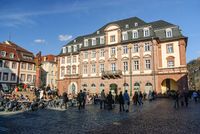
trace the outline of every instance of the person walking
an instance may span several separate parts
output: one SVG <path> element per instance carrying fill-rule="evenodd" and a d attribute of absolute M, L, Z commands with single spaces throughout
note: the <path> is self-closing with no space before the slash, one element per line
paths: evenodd
<path fill-rule="evenodd" d="M 64 106 L 64 108 L 67 109 L 67 104 L 69 100 L 66 92 L 64 92 L 62 97 L 62 101 L 61 108 L 62 109 L 63 104 Z"/>
<path fill-rule="evenodd" d="M 82 92 L 83 98 L 83 106 L 82 104 L 84 110 L 85 108 L 85 106 L 87 98 L 86 90 L 85 88 L 83 94 Z"/>
<path fill-rule="evenodd" d="M 120 108 L 120 113 L 122 110 L 125 111 L 124 106 L 124 98 L 121 90 L 120 93 L 118 97 L 119 104 Z"/>
<path fill-rule="evenodd" d="M 79 104 L 78 109 L 81 110 L 79 109 L 83 108 L 84 95 L 81 89 L 79 93 L 78 92 L 77 100 Z"/>
<path fill-rule="evenodd" d="M 179 108 L 179 92 L 177 90 L 174 94 L 174 108 Z"/>
<path fill-rule="evenodd" d="M 142 102 L 143 96 L 143 95 L 141 91 L 140 90 L 138 98 L 139 102 L 139 105 L 143 105 L 143 100 Z"/>
<path fill-rule="evenodd" d="M 128 93 L 126 89 L 124 93 L 124 97 L 125 111 L 128 112 L 129 112 L 130 98 Z"/>
<path fill-rule="evenodd" d="M 184 98 L 186 107 L 188 107 L 188 92 L 186 90 L 184 93 Z"/>
<path fill-rule="evenodd" d="M 102 109 L 102 104 L 105 110 L 105 106 L 106 96 L 104 90 L 102 90 L 101 93 L 101 98 L 100 105 L 100 109 Z"/>
<path fill-rule="evenodd" d="M 135 105 L 139 104 L 140 106 L 139 97 L 138 92 L 135 92 L 133 98 L 132 98 L 134 105 Z"/>
<path fill-rule="evenodd" d="M 111 110 L 112 108 L 113 98 L 112 97 L 111 90 L 107 96 L 108 106 L 108 110 Z"/>

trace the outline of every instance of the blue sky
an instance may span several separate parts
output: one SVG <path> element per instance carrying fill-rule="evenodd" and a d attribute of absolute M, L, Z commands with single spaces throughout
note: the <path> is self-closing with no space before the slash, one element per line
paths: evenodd
<path fill-rule="evenodd" d="M 10 40 L 35 53 L 41 50 L 43 55 L 48 54 L 59 54 L 62 46 L 75 37 L 93 32 L 102 26 L 109 22 L 136 16 L 147 22 L 155 21 L 162 19 L 180 26 L 184 35 L 188 37 L 187 58 L 187 62 L 200 56 L 200 7 L 200 0 L 0 0 L 0 43 L 10 38 Z"/>

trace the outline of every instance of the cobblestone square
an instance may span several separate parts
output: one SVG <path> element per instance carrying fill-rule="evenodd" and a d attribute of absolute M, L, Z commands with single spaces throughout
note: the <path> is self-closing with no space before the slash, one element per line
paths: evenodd
<path fill-rule="evenodd" d="M 41 134 L 45 133 L 52 134 L 82 134 L 87 133 L 94 134 L 98 133 L 99 134 L 112 134 L 127 134 L 144 134 L 155 134 L 153 133 L 166 134 L 168 133 L 173 134 L 200 134 L 199 122 L 200 124 L 200 115 L 199 117 L 200 109 L 200 104 L 195 104 L 194 102 L 190 102 L 189 108 L 183 107 L 178 108 L 180 109 L 173 109 L 173 101 L 166 99 L 158 99 L 152 102 L 146 101 L 143 106 L 133 106 L 131 105 L 129 113 L 119 112 L 118 105 L 116 105 L 115 109 L 111 111 L 105 110 L 100 110 L 98 105 L 88 105 L 85 110 L 80 111 L 76 108 L 70 108 L 66 110 L 56 109 L 44 109 L 33 112 L 15 113 L 17 114 L 0 113 L 0 134 Z"/>

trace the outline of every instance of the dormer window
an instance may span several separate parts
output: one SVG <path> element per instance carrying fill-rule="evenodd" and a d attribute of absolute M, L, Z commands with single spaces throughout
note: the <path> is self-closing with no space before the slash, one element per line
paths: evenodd
<path fill-rule="evenodd" d="M 149 28 L 144 28 L 144 37 L 146 37 L 150 36 L 150 33 Z"/>
<path fill-rule="evenodd" d="M 137 38 L 138 38 L 138 31 L 136 30 L 132 32 L 132 34 L 134 39 Z"/>
<path fill-rule="evenodd" d="M 84 42 L 84 46 L 87 47 L 88 45 L 88 40 L 85 40 Z"/>
<path fill-rule="evenodd" d="M 97 31 L 97 35 L 98 34 L 101 32 Z"/>
<path fill-rule="evenodd" d="M 124 40 L 128 40 L 128 33 L 127 32 L 123 32 L 122 35 L 122 39 Z"/>
<path fill-rule="evenodd" d="M 172 37 L 172 29 L 168 28 L 170 29 L 166 29 L 166 37 L 168 38 Z"/>
<path fill-rule="evenodd" d="M 63 53 L 66 53 L 66 47 L 63 47 Z"/>
<path fill-rule="evenodd" d="M 5 51 L 1 51 L 1 55 L 2 57 L 6 57 L 6 52 Z"/>
<path fill-rule="evenodd" d="M 93 38 L 92 41 L 92 46 L 96 45 L 96 38 Z"/>
<path fill-rule="evenodd" d="M 68 52 L 71 52 L 71 46 L 68 47 Z"/>
<path fill-rule="evenodd" d="M 75 53 L 77 50 L 77 46 L 75 45 L 73 47 Z"/>
<path fill-rule="evenodd" d="M 9 57 L 10 55 L 10 59 L 11 57 L 13 60 L 14 57 L 14 53 L 10 53 Z"/>
<path fill-rule="evenodd" d="M 136 23 L 135 21 L 134 26 L 137 27 L 138 25 L 137 21 Z"/>
<path fill-rule="evenodd" d="M 76 43 L 76 39 L 75 38 L 74 43 Z"/>
<path fill-rule="evenodd" d="M 100 37 L 100 44 L 104 44 L 104 37 L 102 37 L 104 36 Z"/>
<path fill-rule="evenodd" d="M 129 28 L 129 25 L 127 24 L 126 23 L 125 28 Z"/>

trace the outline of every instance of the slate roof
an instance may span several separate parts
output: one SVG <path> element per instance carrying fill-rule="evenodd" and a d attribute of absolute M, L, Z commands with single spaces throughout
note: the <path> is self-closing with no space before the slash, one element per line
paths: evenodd
<path fill-rule="evenodd" d="M 173 38 L 170 38 L 173 39 L 182 38 L 186 38 L 186 37 L 182 35 L 180 30 L 178 27 L 178 26 L 163 20 L 161 20 L 150 22 L 148 23 L 137 17 L 133 17 L 125 19 L 124 19 L 111 22 L 106 24 L 94 32 L 90 34 L 86 35 L 80 36 L 69 42 L 65 45 L 64 46 L 72 45 L 77 44 L 84 43 L 84 38 L 92 39 L 90 38 L 95 37 L 96 37 L 104 35 L 105 33 L 104 31 L 106 27 L 112 24 L 115 24 L 119 26 L 122 31 L 137 29 L 142 29 L 149 26 L 151 27 L 150 31 L 150 35 L 149 38 L 154 37 L 154 38 L 158 38 L 162 41 L 169 40 L 171 39 L 169 38 L 166 39 L 165 34 L 164 28 L 174 28 L 173 31 Z M 131 39 L 127 41 L 134 41 L 139 40 L 137 41 L 144 39 L 144 41 L 147 37 L 140 36 L 140 37 L 136 39 Z M 160 29 L 164 30 L 157 32 L 153 30 L 162 30 Z M 142 31 L 140 30 L 138 34 L 142 35 L 141 33 Z M 63 55 L 61 49 L 61 53 L 58 55 Z M 136 27 L 135 23 L 139 24 Z M 128 28 L 126 28 L 126 26 L 128 23 Z M 97 31 L 99 31 L 99 34 L 97 34 Z M 76 42 L 73 41 L 76 40 Z M 90 45 L 89 48 L 91 47 Z M 123 44 L 123 41 L 122 42 Z"/>

